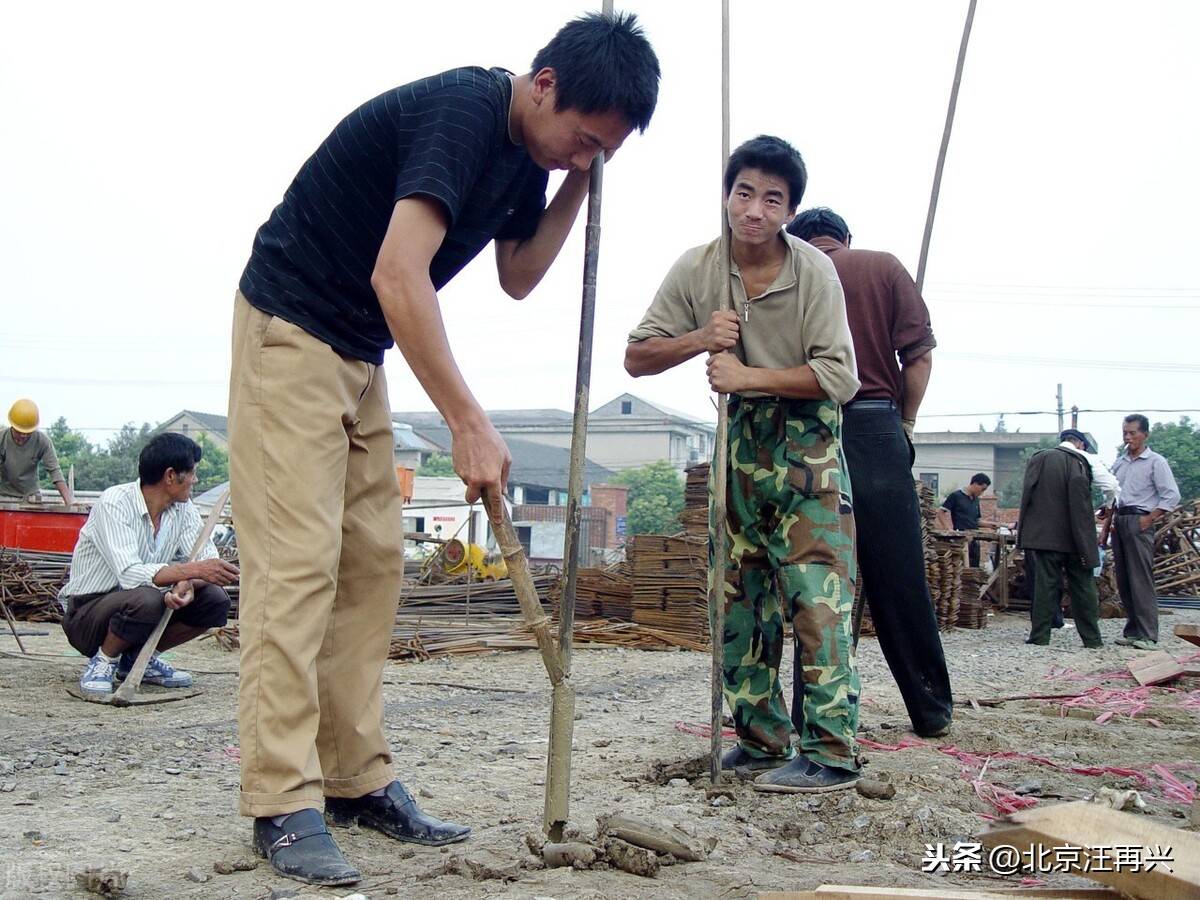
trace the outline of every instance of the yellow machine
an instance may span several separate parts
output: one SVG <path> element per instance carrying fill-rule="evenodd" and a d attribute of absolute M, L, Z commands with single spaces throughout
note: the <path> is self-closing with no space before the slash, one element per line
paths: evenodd
<path fill-rule="evenodd" d="M 494 561 L 489 561 L 486 550 L 475 544 L 470 544 L 459 538 L 451 538 L 446 544 L 442 553 L 442 563 L 444 572 L 449 575 L 465 574 L 469 567 L 477 579 L 492 581 L 507 577 L 508 573 L 506 564 L 502 558 L 498 558 Z"/>

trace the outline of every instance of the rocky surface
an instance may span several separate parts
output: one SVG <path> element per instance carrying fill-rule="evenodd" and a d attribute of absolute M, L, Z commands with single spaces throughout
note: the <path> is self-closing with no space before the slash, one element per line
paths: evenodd
<path fill-rule="evenodd" d="M 578 695 L 572 773 L 572 823 L 567 840 L 593 841 L 596 818 L 619 810 L 668 820 L 716 848 L 703 861 L 666 864 L 651 878 L 603 866 L 546 868 L 524 839 L 540 826 L 550 692 L 536 652 L 513 652 L 388 667 L 385 673 L 386 721 L 398 771 L 428 811 L 471 824 L 474 837 L 464 844 L 438 849 L 398 844 L 366 828 L 334 832 L 339 844 L 366 876 L 353 888 L 316 890 L 278 877 L 249 851 L 250 821 L 237 817 L 236 658 L 206 641 L 179 648 L 172 661 L 196 673 L 203 695 L 177 703 L 118 709 L 80 702 L 66 693 L 82 662 L 59 635 L 24 639 L 29 650 L 58 660 L 0 659 L 0 892 L 3 898 L 85 896 L 75 876 L 86 871 L 129 873 L 121 896 L 136 898 L 382 897 L 437 893 L 438 898 L 752 897 L 759 891 L 809 888 L 822 883 L 998 887 L 1004 880 L 987 874 L 931 876 L 920 871 L 925 844 L 967 839 L 997 811 L 980 797 L 992 787 L 1044 803 L 1087 796 L 1103 788 L 1138 789 L 1146 807 L 1134 813 L 1188 828 L 1188 807 L 1129 777 L 1081 775 L 1027 761 L 993 758 L 983 774 L 941 749 L 952 747 L 979 755 L 1018 750 L 1064 765 L 1115 766 L 1149 772 L 1153 764 L 1200 759 L 1199 713 L 1182 705 L 1188 694 L 1156 687 L 1135 719 L 1119 714 L 1098 725 L 1099 709 L 1062 710 L 1059 703 L 1031 700 L 973 706 L 968 701 L 1018 694 L 1082 692 L 1139 653 L 1112 645 L 1085 652 L 1073 630 L 1055 632 L 1052 648 L 1025 646 L 1026 621 L 1000 615 L 983 631 L 955 631 L 943 636 L 959 705 L 954 730 L 946 737 L 894 751 L 866 747 L 867 774 L 887 787 L 811 796 L 758 794 L 742 783 L 706 791 L 707 739 L 683 729 L 705 724 L 709 705 L 709 658 L 696 653 L 577 649 L 574 680 Z M 875 640 L 866 638 L 858 654 L 864 685 L 861 737 L 887 747 L 915 739 Z M 1196 648 L 1166 637 L 1161 647 L 1183 658 Z M 1189 611 L 1162 618 L 1164 636 L 1176 622 L 1200 620 Z M 1102 621 L 1106 641 L 1118 635 L 1121 622 Z M 1070 876 L 1050 875 L 1051 886 L 1084 884 Z M 1111 677 L 1106 686 L 1131 689 L 1133 682 Z M 1200 680 L 1173 687 L 1200 691 Z M 1178 776 L 1193 784 L 1200 770 Z"/>

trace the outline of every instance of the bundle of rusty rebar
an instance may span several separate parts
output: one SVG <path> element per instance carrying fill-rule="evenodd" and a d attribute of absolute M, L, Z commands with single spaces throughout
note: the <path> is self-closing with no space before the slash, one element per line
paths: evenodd
<path fill-rule="evenodd" d="M 1156 554 L 1154 568 L 1154 580 L 1157 593 L 1166 596 L 1197 596 L 1200 592 L 1200 501 L 1195 500 L 1179 507 L 1160 520 L 1156 528 L 1154 539 Z"/>
<path fill-rule="evenodd" d="M 67 580 L 71 554 L 39 551 L 29 551 L 0 548 L 0 583 L 3 587 L 2 596 L 14 618 L 34 622 L 57 622 L 62 620 L 62 608 L 57 598 L 58 592 Z"/>

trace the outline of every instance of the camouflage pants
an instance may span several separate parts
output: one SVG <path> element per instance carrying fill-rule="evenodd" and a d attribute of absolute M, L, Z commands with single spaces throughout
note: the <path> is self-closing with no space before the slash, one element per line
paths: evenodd
<path fill-rule="evenodd" d="M 840 445 L 841 412 L 832 401 L 731 399 L 727 493 L 727 558 L 725 574 L 724 695 L 732 713 L 740 745 L 751 755 L 793 757 L 792 728 L 778 676 L 783 646 L 783 617 L 785 608 L 801 650 L 802 669 L 793 676 L 803 679 L 803 728 L 797 745 L 804 755 L 825 765 L 856 769 L 860 684 L 853 658 L 851 616 L 856 571 L 850 487 Z"/>

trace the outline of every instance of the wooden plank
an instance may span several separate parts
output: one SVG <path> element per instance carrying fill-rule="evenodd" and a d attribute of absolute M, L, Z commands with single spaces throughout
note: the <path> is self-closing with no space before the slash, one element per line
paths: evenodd
<path fill-rule="evenodd" d="M 1174 628 L 1174 632 L 1175 636 L 1195 645 L 1200 646 L 1200 625 L 1194 624 L 1177 624 Z"/>
<path fill-rule="evenodd" d="M 986 890 L 958 889 L 913 889 L 839 885 L 823 885 L 813 891 L 761 893 L 757 895 L 758 900 L 865 900 L 886 900 L 890 898 L 928 898 L 934 900 L 996 900 L 1018 896 L 1038 898 L 1042 900 L 1116 900 L 1122 896 L 1119 892 L 1102 888 L 1090 889 L 1014 889 L 1006 888 Z"/>
<path fill-rule="evenodd" d="M 1144 816 L 1121 812 L 1085 801 L 1028 808 L 1008 816 L 1005 824 L 984 832 L 979 838 L 988 848 L 1005 845 L 1026 853 L 1054 855 L 1053 862 L 1073 873 L 1115 888 L 1133 897 L 1157 900 L 1183 900 L 1200 896 L 1200 836 L 1154 822 Z M 1115 848 L 1140 848 L 1141 870 L 1125 868 L 1119 871 L 1101 871 L 1115 868 Z M 1082 848 L 1077 861 L 1053 850 L 1069 846 Z M 1157 861 L 1152 868 L 1146 863 L 1161 854 L 1170 858 Z"/>
<path fill-rule="evenodd" d="M 1155 651 L 1130 661 L 1128 665 L 1130 672 L 1138 683 L 1143 686 L 1161 684 L 1179 677 L 1183 674 L 1183 668 L 1167 651 Z"/>

